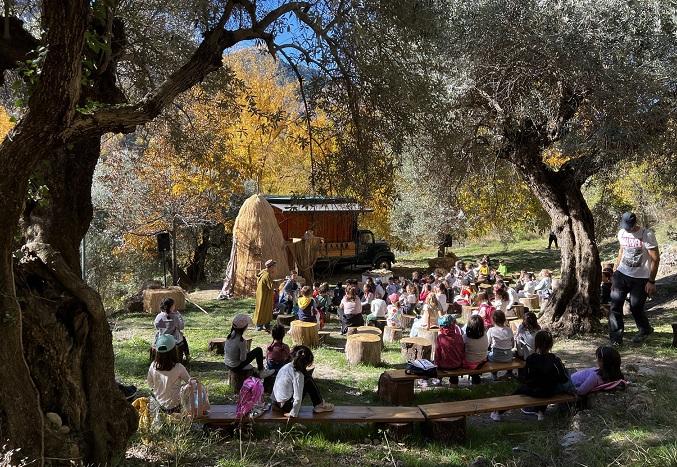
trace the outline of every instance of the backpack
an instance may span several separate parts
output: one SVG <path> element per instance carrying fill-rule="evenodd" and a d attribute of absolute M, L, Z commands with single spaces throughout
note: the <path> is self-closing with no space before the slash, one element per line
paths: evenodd
<path fill-rule="evenodd" d="M 264 389 L 262 380 L 255 377 L 248 377 L 241 387 L 236 408 L 236 416 L 240 419 L 253 413 L 257 407 L 263 405 L 263 397 Z"/>
<path fill-rule="evenodd" d="M 433 378 L 437 376 L 437 366 L 428 360 L 424 359 L 419 359 L 412 361 L 408 362 L 404 372 L 409 375 L 417 375 L 423 378 Z"/>
<path fill-rule="evenodd" d="M 200 418 L 208 414 L 210 407 L 207 391 L 204 385 L 194 378 L 191 378 L 188 383 L 187 383 L 181 387 L 180 394 L 181 404 L 183 412 L 194 418 Z"/>

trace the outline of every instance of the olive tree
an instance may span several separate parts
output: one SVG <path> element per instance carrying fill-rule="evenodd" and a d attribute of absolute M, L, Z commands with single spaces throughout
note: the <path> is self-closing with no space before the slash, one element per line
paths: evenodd
<path fill-rule="evenodd" d="M 118 0 L 5 1 L 0 53 L 0 71 L 18 75 L 21 79 L 11 97 L 22 97 L 16 125 L 0 145 L 0 162 L 6 171 L 0 181 L 0 358 L 4 383 L 0 396 L 0 434 L 8 440 L 7 448 L 21 447 L 21 454 L 40 465 L 49 457 L 105 465 L 121 455 L 137 424 L 136 413 L 115 388 L 112 337 L 99 295 L 82 280 L 77 249 L 92 220 L 91 186 L 94 170 L 100 155 L 101 136 L 107 133 L 130 133 L 170 107 L 177 96 L 221 69 L 224 52 L 242 42 L 255 40 L 275 54 L 277 34 L 293 24 L 293 32 L 285 35 L 284 42 L 295 46 L 297 51 L 328 63 L 341 59 L 330 39 L 347 11 L 347 1 L 295 1 L 259 2 L 248 0 L 170 2 Z M 46 412 L 56 412 L 70 429 L 68 433 L 56 430 L 45 421 Z"/>

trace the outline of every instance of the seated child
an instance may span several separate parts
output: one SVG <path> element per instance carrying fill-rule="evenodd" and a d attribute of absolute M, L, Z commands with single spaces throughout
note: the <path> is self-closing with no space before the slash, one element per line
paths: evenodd
<path fill-rule="evenodd" d="M 406 287 L 406 292 L 400 297 L 401 305 L 401 314 L 415 314 L 416 305 L 418 301 L 415 288 L 413 284 L 408 284 Z"/>
<path fill-rule="evenodd" d="M 434 361 L 438 368 L 442 370 L 450 370 L 462 368 L 465 357 L 465 346 L 462 332 L 460 328 L 457 324 L 453 315 L 447 314 L 438 318 L 438 324 L 440 328 L 437 338 Z M 450 377 L 450 384 L 458 384 L 458 376 Z"/>
<path fill-rule="evenodd" d="M 400 312 L 399 301 L 399 294 L 394 293 L 389 296 L 390 306 L 389 304 L 387 308 L 387 317 L 386 315 L 387 326 L 397 328 L 401 328 Z"/>
<path fill-rule="evenodd" d="M 496 311 L 493 305 L 490 304 L 488 296 L 486 292 L 482 292 L 477 295 L 477 297 L 479 304 L 479 308 L 476 313 L 483 319 L 485 328 L 487 330 L 493 326 L 494 322 L 493 318 Z"/>
<path fill-rule="evenodd" d="M 526 282 L 525 282 L 521 292 L 518 294 L 520 298 L 532 296 L 536 294 L 536 287 L 539 282 L 535 280 L 533 273 L 527 273 L 526 278 Z"/>
<path fill-rule="evenodd" d="M 501 310 L 497 310 L 493 316 L 494 322 L 494 326 L 488 329 L 487 336 L 489 343 L 488 361 L 493 362 L 503 362 L 507 363 L 512 362 L 513 358 L 514 336 L 511 328 L 506 323 L 506 319 L 505 315 Z M 497 373 L 493 371 L 492 375 L 495 380 L 497 377 Z M 507 374 L 512 375 L 512 370 L 509 370 Z"/>
<path fill-rule="evenodd" d="M 341 317 L 341 334 L 345 335 L 348 327 L 351 327 L 364 325 L 364 319 L 362 313 L 362 304 L 357 296 L 356 287 L 351 285 L 346 288 L 345 294 L 339 306 L 339 313 Z"/>
<path fill-rule="evenodd" d="M 441 313 L 441 309 L 434 293 L 429 293 L 427 296 L 426 301 L 423 307 L 421 316 L 417 318 L 413 321 L 410 333 L 410 337 L 417 337 L 421 329 L 427 329 L 437 326 L 437 320 Z"/>
<path fill-rule="evenodd" d="M 186 339 L 182 331 L 186 325 L 181 315 L 176 309 L 175 301 L 169 297 L 162 300 L 160 307 L 160 311 L 157 315 L 154 321 L 154 325 L 156 330 L 156 342 L 160 335 L 168 334 L 173 336 L 176 342 L 179 361 L 183 360 L 184 354 L 187 362 L 190 358 L 188 344 Z"/>
<path fill-rule="evenodd" d="M 571 375 L 571 381 L 576 389 L 577 395 L 585 395 L 601 384 L 622 380 L 625 379 L 621 370 L 621 357 L 617 350 L 611 347 L 603 346 L 596 349 L 597 368 L 590 368 L 578 371 Z"/>
<path fill-rule="evenodd" d="M 259 347 L 254 348 L 253 350 L 248 352 L 243 335 L 249 325 L 253 324 L 249 315 L 243 314 L 238 314 L 233 318 L 231 330 L 225 341 L 224 348 L 224 363 L 229 370 L 236 372 L 245 370 L 251 368 L 250 362 L 256 360 L 258 373 L 260 378 L 264 379 L 273 374 L 275 370 L 264 369 L 264 361 L 263 350 Z"/>
<path fill-rule="evenodd" d="M 553 345 L 553 339 L 549 332 L 542 330 L 535 335 L 535 352 L 527 358 L 521 386 L 513 394 L 522 394 L 534 397 L 549 397 L 564 392 L 569 392 L 573 390 L 568 374 L 561 360 L 550 352 Z M 543 420 L 547 406 L 539 406 L 533 409 L 522 409 L 523 413 L 536 414 L 539 420 Z M 501 414 L 497 412 L 491 412 L 491 418 L 495 421 L 501 421 Z"/>
<path fill-rule="evenodd" d="M 500 284 L 495 284 L 493 288 L 494 292 L 494 298 L 491 302 L 492 306 L 506 313 L 510 304 L 510 298 L 506 289 L 504 285 L 499 283 Z"/>
<path fill-rule="evenodd" d="M 463 337 L 465 347 L 464 351 L 465 355 L 463 367 L 469 369 L 474 369 L 487 361 L 488 338 L 485 332 L 484 323 L 482 319 L 479 315 L 475 314 L 470 317 L 465 328 L 465 333 Z M 471 375 L 472 384 L 479 384 L 481 381 L 481 375 Z"/>
<path fill-rule="evenodd" d="M 334 405 L 324 401 L 314 380 L 308 369 L 313 364 L 314 358 L 311 350 L 304 345 L 294 346 L 291 353 L 292 361 L 284 365 L 278 372 L 272 392 L 273 409 L 284 413 L 286 417 L 297 417 L 300 411 L 302 399 L 306 394 L 310 397 L 315 413 L 330 412 L 334 410 Z"/>
<path fill-rule="evenodd" d="M 159 335 L 156 341 L 156 352 L 154 361 L 150 365 L 147 376 L 147 382 L 158 404 L 159 411 L 168 414 L 180 412 L 181 408 L 180 392 L 182 385 L 188 382 L 190 377 L 186 369 L 182 364 L 178 362 L 178 354 L 174 337 L 170 334 Z"/>
<path fill-rule="evenodd" d="M 285 334 L 285 328 L 282 324 L 277 324 L 271 329 L 271 334 L 273 341 L 267 348 L 266 363 L 267 368 L 273 370 L 278 370 L 291 360 L 290 349 L 288 345 L 283 342 Z"/>
<path fill-rule="evenodd" d="M 329 296 L 329 284 L 325 282 L 320 285 L 318 291 L 318 295 L 315 299 L 315 303 L 319 317 L 320 329 L 322 329 L 327 319 L 330 312 L 331 306 L 331 299 Z"/>
<path fill-rule="evenodd" d="M 523 360 L 525 360 L 533 353 L 535 348 L 534 343 L 536 333 L 541 329 L 535 313 L 530 311 L 525 313 L 522 323 L 518 327 L 515 339 L 516 343 L 516 355 Z"/>
<path fill-rule="evenodd" d="M 371 303 L 370 310 L 371 308 L 371 312 L 366 318 L 367 323 L 381 319 L 386 318 L 387 309 L 387 305 L 385 301 L 379 298 L 375 298 Z"/>
<path fill-rule="evenodd" d="M 428 296 L 428 295 L 432 293 L 432 287 L 431 285 L 427 283 L 423 285 L 421 293 L 419 295 L 419 301 L 425 303 Z"/>
<path fill-rule="evenodd" d="M 538 283 L 535 288 L 536 293 L 540 296 L 544 298 L 549 298 L 552 292 L 552 276 L 551 272 L 547 269 L 543 269 L 540 274 L 541 279 Z"/>
<path fill-rule="evenodd" d="M 388 284 L 386 287 L 386 292 L 387 296 L 397 293 L 399 288 L 396 283 L 395 278 L 396 277 L 392 276 L 388 279 Z"/>
<path fill-rule="evenodd" d="M 318 322 L 317 310 L 315 306 L 315 302 L 312 297 L 312 289 L 308 286 L 304 286 L 301 290 L 301 294 L 297 301 L 299 310 L 298 315 L 299 320 L 306 322 Z"/>

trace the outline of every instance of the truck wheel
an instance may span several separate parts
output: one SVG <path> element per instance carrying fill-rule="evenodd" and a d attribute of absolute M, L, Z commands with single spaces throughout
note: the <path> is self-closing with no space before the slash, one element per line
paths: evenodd
<path fill-rule="evenodd" d="M 385 259 L 378 259 L 376 263 L 377 269 L 382 269 L 391 270 L 391 263 L 389 260 Z"/>

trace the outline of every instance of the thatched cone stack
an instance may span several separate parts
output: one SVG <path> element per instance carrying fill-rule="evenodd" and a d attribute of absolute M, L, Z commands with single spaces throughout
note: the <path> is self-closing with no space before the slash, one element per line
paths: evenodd
<path fill-rule="evenodd" d="M 253 295 L 256 291 L 257 282 L 256 275 L 264 266 L 265 261 L 273 258 L 277 263 L 272 275 L 272 279 L 283 279 L 289 271 L 287 259 L 285 240 L 276 220 L 273 209 L 263 195 L 253 195 L 245 201 L 240 209 L 233 228 L 233 249 L 227 271 L 232 271 L 233 293 L 237 295 Z"/>
<path fill-rule="evenodd" d="M 348 362 L 352 365 L 359 363 L 377 365 L 381 362 L 381 336 L 370 333 L 358 333 L 348 337 L 346 341 L 345 352 Z"/>

